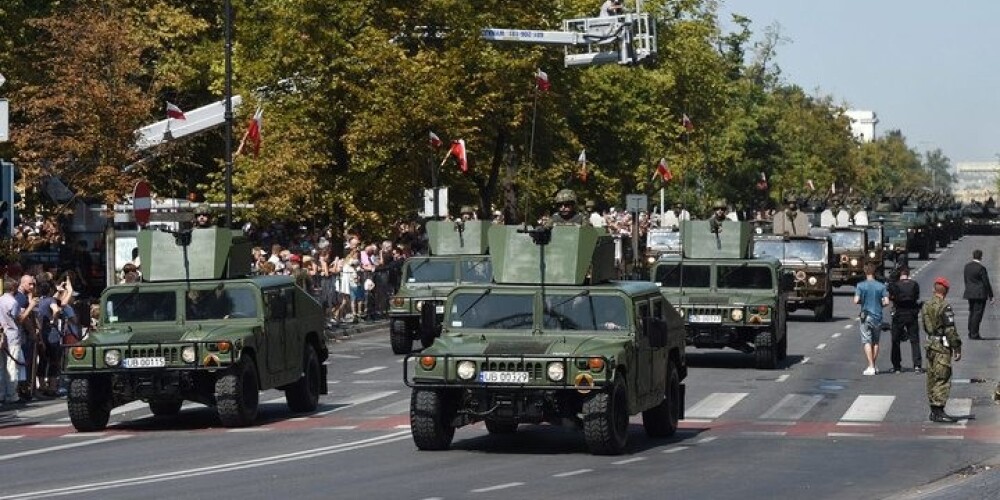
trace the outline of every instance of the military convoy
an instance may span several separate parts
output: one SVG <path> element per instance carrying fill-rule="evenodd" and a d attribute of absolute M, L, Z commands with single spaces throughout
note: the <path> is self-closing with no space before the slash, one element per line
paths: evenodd
<path fill-rule="evenodd" d="M 413 341 L 419 339 L 423 347 L 429 347 L 440 334 L 445 298 L 455 286 L 465 283 L 489 283 L 492 279 L 492 269 L 488 251 L 487 231 L 490 226 L 489 221 L 461 220 L 453 221 L 429 221 L 427 227 L 431 256 L 410 257 L 403 265 L 400 287 L 397 293 L 391 300 L 388 314 L 390 322 L 390 345 L 395 354 L 406 354 L 412 351 Z"/>
<path fill-rule="evenodd" d="M 324 308 L 288 276 L 250 276 L 250 246 L 240 230 L 208 228 L 172 232 L 145 230 L 138 232 L 138 247 L 143 269 L 143 282 L 109 286 L 100 297 L 101 321 L 82 342 L 66 347 L 65 375 L 69 378 L 68 408 L 71 422 L 78 431 L 100 431 L 106 427 L 112 408 L 137 400 L 146 401 L 155 416 L 177 415 L 184 401 L 192 401 L 215 407 L 222 425 L 229 427 L 249 426 L 257 419 L 259 391 L 274 388 L 284 391 L 289 408 L 296 412 L 314 411 L 320 395 L 327 392 L 325 360 L 329 357 L 324 335 Z"/>
<path fill-rule="evenodd" d="M 441 337 L 421 353 L 407 356 L 405 383 L 412 388 L 410 422 L 414 442 L 421 451 L 449 449 L 456 428 L 483 420 L 490 434 L 513 434 L 519 425 L 543 423 L 566 424 L 581 428 L 590 451 L 596 454 L 620 454 L 626 447 L 630 415 L 642 413 L 644 428 L 649 436 L 664 437 L 675 433 L 684 408 L 684 379 L 687 374 L 682 319 L 656 286 L 648 282 L 611 281 L 615 273 L 613 239 L 599 229 L 588 226 L 559 225 L 533 228 L 493 225 L 488 232 L 494 283 L 460 284 L 446 296 Z"/>
<path fill-rule="evenodd" d="M 699 348 L 730 348 L 754 355 L 754 365 L 760 369 L 774 369 L 787 355 L 787 284 L 783 286 L 781 262 L 777 258 L 769 256 L 755 257 L 751 255 L 751 227 L 749 223 L 726 220 L 713 226 L 710 221 L 684 221 L 683 226 L 683 251 L 681 255 L 662 256 L 652 267 L 651 278 L 661 289 L 664 295 L 677 309 L 684 321 L 687 345 Z"/>

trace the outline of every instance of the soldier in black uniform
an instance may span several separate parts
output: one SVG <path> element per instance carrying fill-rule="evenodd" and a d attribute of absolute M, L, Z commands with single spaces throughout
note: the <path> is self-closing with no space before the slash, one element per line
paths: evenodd
<path fill-rule="evenodd" d="M 889 298 L 894 305 L 891 325 L 892 341 L 890 358 L 893 366 L 892 371 L 897 373 L 902 371 L 901 362 L 901 342 L 908 340 L 911 347 L 911 353 L 914 372 L 919 373 L 923 372 L 920 346 L 918 318 L 921 305 L 920 300 L 920 288 L 918 283 L 910 279 L 908 269 L 904 266 L 899 269 L 899 279 L 888 286 Z"/>

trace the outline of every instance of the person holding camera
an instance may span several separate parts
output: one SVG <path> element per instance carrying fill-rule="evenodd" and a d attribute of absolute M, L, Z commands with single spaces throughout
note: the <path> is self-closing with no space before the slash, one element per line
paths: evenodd
<path fill-rule="evenodd" d="M 861 339 L 863 344 L 863 349 L 869 366 L 863 371 L 863 375 L 868 376 L 877 374 L 876 362 L 879 351 L 879 340 L 881 329 L 883 308 L 889 304 L 888 292 L 886 286 L 875 279 L 876 263 L 867 261 L 864 265 L 866 280 L 857 285 L 853 301 L 862 307 L 859 315 Z"/>

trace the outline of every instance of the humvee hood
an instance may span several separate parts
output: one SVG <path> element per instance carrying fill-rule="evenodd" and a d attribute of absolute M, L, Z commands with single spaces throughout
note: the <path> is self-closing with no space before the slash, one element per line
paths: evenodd
<path fill-rule="evenodd" d="M 91 343 L 102 344 L 123 344 L 134 343 L 138 344 L 178 342 L 228 338 L 240 334 L 244 334 L 248 331 L 246 325 L 228 325 L 208 326 L 200 328 L 196 325 L 179 326 L 172 325 L 168 326 L 145 327 L 140 330 L 136 330 L 129 327 L 103 329 L 92 332 L 88 339 Z"/>
<path fill-rule="evenodd" d="M 677 295 L 671 294 L 669 298 L 671 302 L 674 306 L 697 305 L 741 305 L 749 303 L 755 303 L 772 296 L 771 290 L 761 290 L 760 293 L 752 293 L 743 291 L 737 292 L 729 291 L 725 294 L 703 292 L 695 293 L 684 292 L 683 294 Z"/>
<path fill-rule="evenodd" d="M 577 334 L 569 335 L 548 334 L 543 336 L 492 336 L 488 338 L 473 335 L 465 336 L 443 337 L 437 340 L 425 353 L 447 353 L 453 356 L 482 356 L 499 355 L 512 356 L 522 355 L 526 356 L 539 355 L 572 356 L 581 353 L 599 352 L 604 348 L 611 348 L 622 345 L 624 341 L 619 337 L 604 334 L 588 335 Z"/>

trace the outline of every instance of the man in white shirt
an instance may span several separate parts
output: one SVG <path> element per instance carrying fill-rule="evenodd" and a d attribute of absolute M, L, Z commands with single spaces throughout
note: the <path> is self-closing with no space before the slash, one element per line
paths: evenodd
<path fill-rule="evenodd" d="M 8 404 L 12 404 L 20 402 L 17 391 L 19 381 L 28 379 L 24 366 L 24 359 L 21 347 L 21 336 L 18 318 L 20 314 L 20 307 L 13 295 L 17 290 L 18 286 L 17 282 L 9 278 L 4 278 L 3 282 L 4 292 L 0 299 L 0 329 L 2 333 L 0 337 L 0 357 L 3 361 L 0 366 L 0 401 Z"/>

